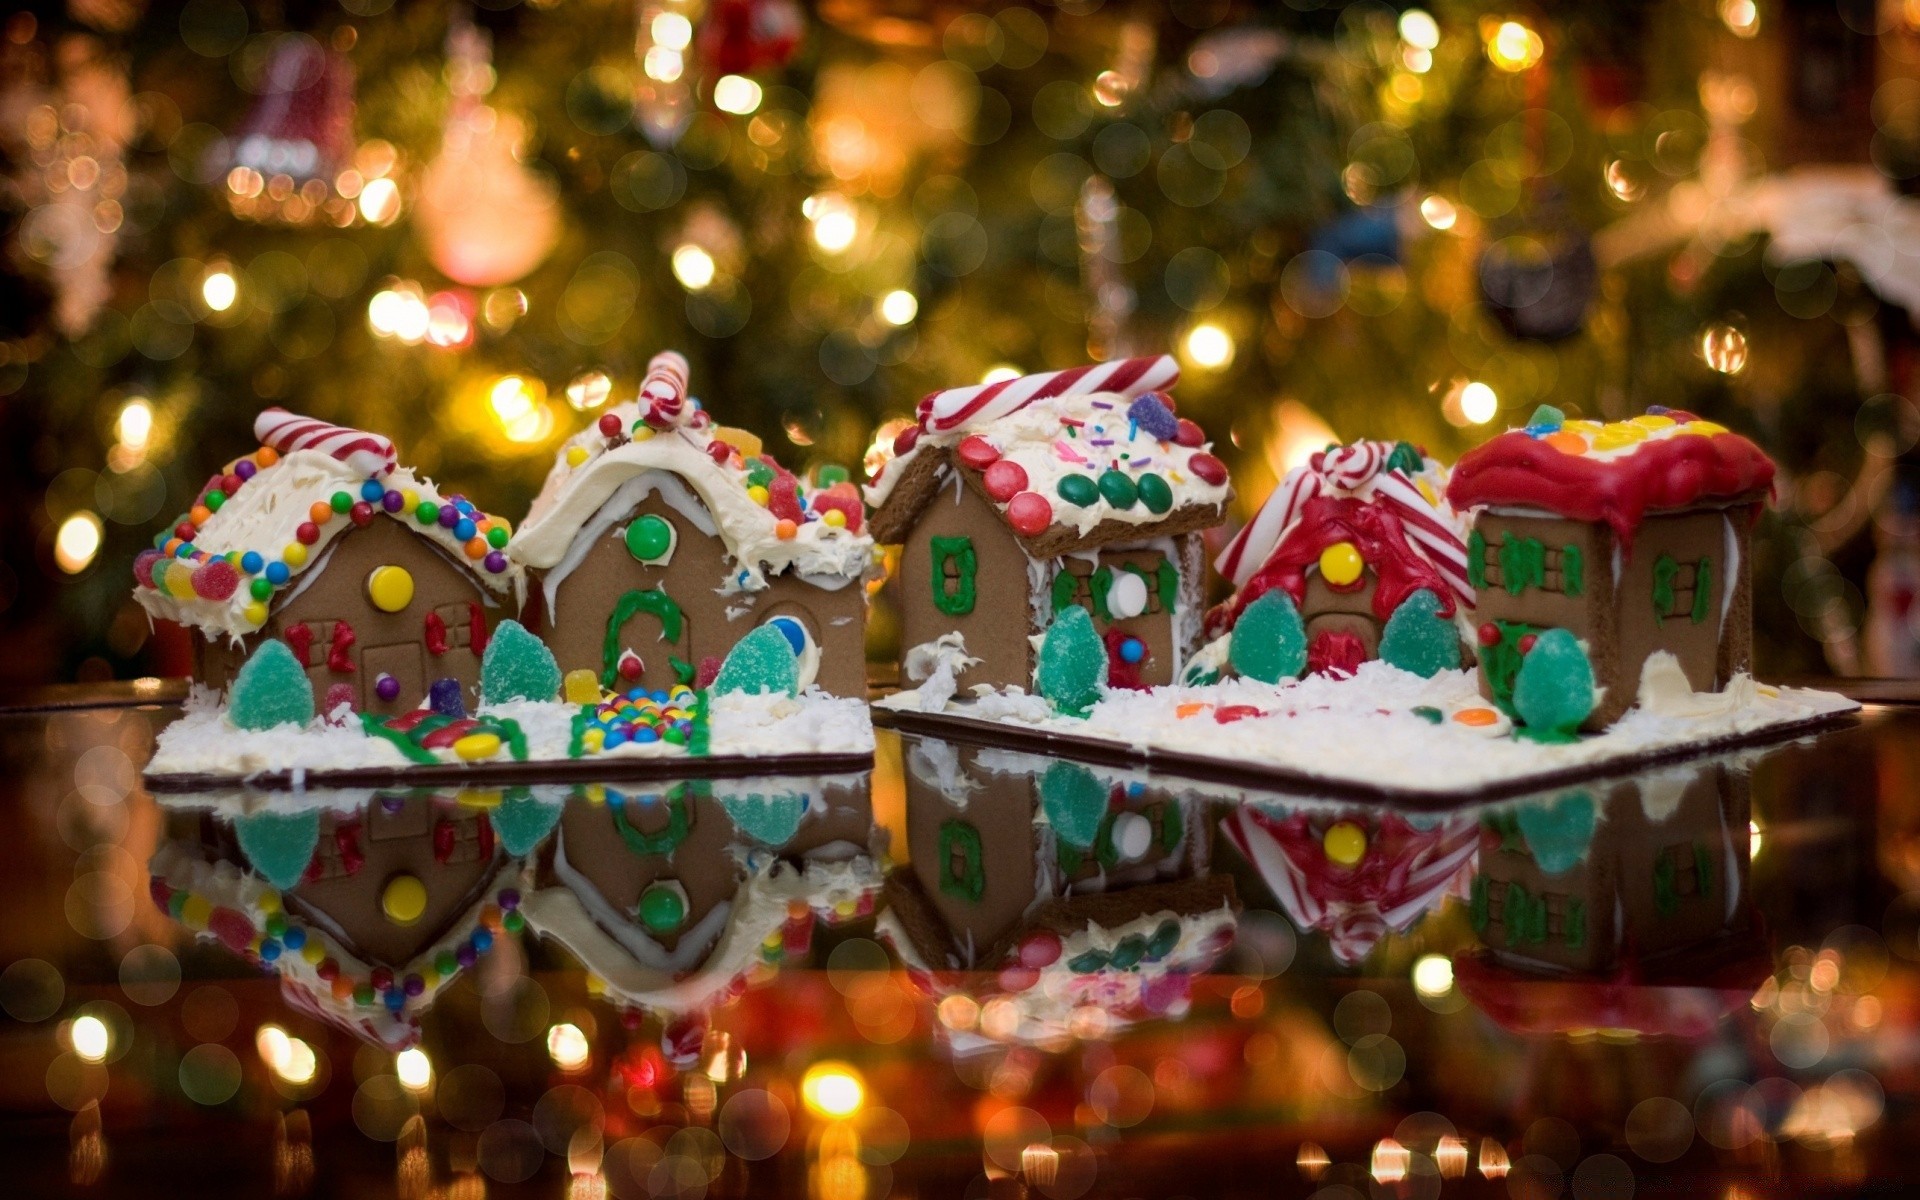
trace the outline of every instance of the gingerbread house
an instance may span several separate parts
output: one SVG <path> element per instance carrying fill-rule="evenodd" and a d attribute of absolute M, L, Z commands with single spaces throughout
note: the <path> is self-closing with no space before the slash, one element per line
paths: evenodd
<path fill-rule="evenodd" d="M 1460 981 L 1470 998 L 1505 1026 L 1531 1032 L 1561 1032 L 1577 1028 L 1617 1028 L 1701 1036 L 1711 1032 L 1719 1017 L 1743 1004 L 1771 968 L 1759 917 L 1749 892 L 1750 792 L 1745 762 L 1731 758 L 1533 797 L 1489 809 L 1480 818 L 1480 856 L 1471 892 L 1470 918 L 1483 949 L 1460 964 Z"/>
<path fill-rule="evenodd" d="M 420 1016 L 447 984 L 491 950 L 500 936 L 519 927 L 516 859 L 492 828 L 497 793 L 343 790 L 274 798 L 262 804 L 204 810 L 193 795 L 167 797 L 173 838 L 161 846 L 149 867 L 154 903 L 201 938 L 217 942 L 278 977 L 289 1005 L 396 1051 L 418 1041 Z"/>
<path fill-rule="evenodd" d="M 549 847 L 539 856 L 523 909 L 530 927 L 578 960 L 617 1007 L 662 1020 L 668 1057 L 681 1064 L 697 1056 L 709 1014 L 779 967 L 807 955 L 816 924 L 856 920 L 872 914 L 886 835 L 875 825 L 865 776 L 685 782 L 645 794 L 595 786 L 576 786 Z"/>
<path fill-rule="evenodd" d="M 1230 946 L 1238 911 L 1232 879 L 1211 870 L 1206 801 L 1153 784 L 1142 774 L 903 734 L 907 773 L 906 819 L 910 862 L 887 876 L 885 907 L 877 927 L 920 987 L 932 996 L 963 993 L 982 1001 L 1005 996 L 1019 1019 L 981 1032 L 991 1041 L 1045 1042 L 1066 1034 L 1075 1007 L 1097 1005 L 1116 1023 L 1178 1011 L 1186 1003 L 1191 976 L 1209 967 Z M 948 1030 L 964 1040 L 975 1031 Z"/>
<path fill-rule="evenodd" d="M 1425 615 L 1454 622 L 1474 606 L 1474 594 L 1468 579 L 1465 524 L 1445 500 L 1447 470 L 1410 442 L 1365 441 L 1327 447 L 1288 475 L 1216 560 L 1216 569 L 1235 586 L 1234 595 L 1207 614 L 1208 635 L 1226 634 L 1249 604 L 1278 589 L 1296 606 L 1306 633 L 1309 671 L 1352 674 L 1363 661 L 1381 657 L 1384 634 L 1406 601 L 1423 590 L 1433 596 Z"/>
<path fill-rule="evenodd" d="M 1239 804 L 1221 822 L 1222 831 L 1257 873 L 1296 928 L 1324 935 L 1336 962 L 1347 968 L 1363 962 L 1388 933 L 1405 934 L 1448 899 L 1466 900 L 1479 848 L 1479 829 L 1471 819 L 1455 816 L 1420 821 L 1394 811 L 1337 805 L 1289 804 Z"/>
<path fill-rule="evenodd" d="M 1674 410 L 1657 409 L 1623 422 L 1567 420 L 1545 406 L 1526 428 L 1507 431 L 1461 458 L 1448 482 L 1447 501 L 1471 517 L 1467 564 L 1474 589 L 1481 694 L 1510 711 L 1523 659 L 1542 633 L 1565 628 L 1584 644 L 1598 698 L 1580 727 L 1591 732 L 1606 727 L 1635 703 L 1643 669 L 1658 651 L 1672 655 L 1694 691 L 1718 691 L 1749 666 L 1751 638 L 1750 534 L 1773 481 L 1774 465 L 1752 442 L 1716 423 Z"/>
<path fill-rule="evenodd" d="M 136 599 L 151 617 L 179 622 L 195 632 L 195 677 L 223 690 L 262 640 L 281 639 L 304 665 L 325 711 L 347 702 L 362 712 L 398 714 L 423 706 L 436 681 L 457 680 L 467 708 L 476 705 L 481 656 L 493 625 L 518 610 L 520 574 L 503 553 L 510 527 L 457 495 L 442 495 L 430 481 L 397 463 L 393 444 L 385 438 L 268 409 L 255 422 L 261 449 L 232 462 L 207 482 L 188 514 L 135 560 Z"/>
<path fill-rule="evenodd" d="M 917 424 L 902 431 L 869 466 L 876 472 L 867 492 L 875 540 L 903 547 L 892 586 L 910 666 L 917 648 L 949 647 L 966 661 L 955 679 L 959 689 L 1031 687 L 1037 651 L 1032 640 L 1068 605 L 1087 609 L 1108 651 L 1110 687 L 1148 687 L 1176 681 L 1199 636 L 1204 594 L 1202 531 L 1220 523 L 1232 494 L 1227 475 L 1196 423 L 1177 417 L 1162 388 L 1178 376 L 1169 359 L 1138 359 L 936 393 L 923 401 Z"/>
<path fill-rule="evenodd" d="M 674 402 L 666 405 L 648 391 L 602 414 L 595 425 L 567 440 L 507 553 L 527 570 L 531 585 L 524 623 L 547 643 L 563 672 L 590 669 L 608 686 L 664 691 L 677 684 L 703 686 L 734 644 L 761 624 L 776 623 L 800 656 L 800 683 L 846 697 L 865 697 L 865 579 L 873 552 L 857 487 L 823 474 L 809 483 L 779 465 L 752 434 L 715 426 L 696 402 L 684 398 L 685 363 L 663 369 L 658 361 L 649 381 L 671 374 Z"/>

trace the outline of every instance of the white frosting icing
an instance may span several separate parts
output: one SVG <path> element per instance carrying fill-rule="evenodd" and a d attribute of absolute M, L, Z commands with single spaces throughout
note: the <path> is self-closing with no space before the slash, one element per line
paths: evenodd
<path fill-rule="evenodd" d="M 604 534 L 648 497 L 657 493 L 665 503 L 703 534 L 713 536 L 717 531 L 711 516 L 677 476 L 658 471 L 647 471 L 628 479 L 617 488 L 583 526 L 558 563 L 548 570 L 541 582 L 549 621 L 557 620 L 557 591 L 560 585 L 585 558 Z M 677 528 L 673 536 L 677 547 Z"/>
<path fill-rule="evenodd" d="M 280 559 L 285 546 L 297 542 L 296 530 L 309 519 L 309 508 L 344 490 L 357 501 L 367 476 L 320 450 L 290 452 L 246 481 L 196 532 L 192 544 L 214 556 L 257 550 L 269 564 Z M 193 597 L 184 599 L 144 586 L 135 587 L 135 599 L 151 615 L 238 640 L 259 628 L 243 616 L 252 599 L 245 575 L 230 599 L 219 601 Z M 523 584 L 522 572 L 510 562 L 507 570 L 494 575 L 465 557 L 464 545 L 450 530 L 437 524 L 421 526 L 410 507 L 391 514 L 375 503 L 376 519 L 391 519 L 432 544 L 495 595 L 513 594 L 516 608 Z M 323 572 L 334 540 L 357 527 L 342 513 L 319 526 L 319 539 L 307 548 L 306 564 L 292 572 L 292 587 L 279 590 L 271 604 L 284 604 Z M 441 505 L 448 503 L 431 481 L 402 466 L 380 479 L 383 487 Z"/>
<path fill-rule="evenodd" d="M 868 536 L 815 519 L 799 523 L 793 537 L 782 540 L 777 533 L 778 518 L 748 495 L 745 473 L 717 463 L 708 453 L 709 434 L 683 426 L 606 449 L 606 438 L 591 426 L 564 442 L 545 482 L 508 549 L 509 558 L 525 566 L 545 570 L 560 566 L 588 523 L 628 481 L 645 472 L 671 473 L 688 486 L 707 512 L 740 572 L 730 584 L 734 590 L 758 590 L 766 586 L 766 575 L 792 572 L 810 581 L 817 577 L 856 579 L 864 576 L 871 560 L 872 542 Z M 608 409 L 630 427 L 638 414 L 632 402 Z M 576 467 L 567 464 L 570 450 L 585 450 L 586 458 Z"/>
<path fill-rule="evenodd" d="M 1721 636 L 1725 637 L 1726 623 L 1735 593 L 1741 578 L 1742 564 L 1740 550 L 1740 540 L 1731 512 L 1723 513 L 1724 546 L 1723 561 L 1723 591 L 1721 607 Z"/>

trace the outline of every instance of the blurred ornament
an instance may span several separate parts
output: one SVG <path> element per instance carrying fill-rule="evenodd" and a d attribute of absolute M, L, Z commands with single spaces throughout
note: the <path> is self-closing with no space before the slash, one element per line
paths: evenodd
<path fill-rule="evenodd" d="M 1292 51 L 1293 44 L 1286 34 L 1249 23 L 1205 35 L 1196 41 L 1188 52 L 1186 65 L 1192 81 L 1186 89 L 1196 100 L 1216 100 L 1235 90 L 1261 83 L 1270 75 L 1275 65 Z"/>
<path fill-rule="evenodd" d="M 711 8 L 700 29 L 698 40 L 703 67 L 713 76 L 741 75 L 783 67 L 797 51 L 806 23 L 798 5 L 791 0 L 719 0 Z"/>
<path fill-rule="evenodd" d="M 490 37 L 463 18 L 454 21 L 447 38 L 448 78 L 453 94 L 438 156 L 427 166 L 420 183 L 414 227 L 431 262 L 450 279 L 474 287 L 492 287 L 516 281 L 536 269 L 551 251 L 559 237 L 558 197 L 554 186 L 520 161 L 523 130 L 519 119 L 480 102 L 493 83 Z"/>
<path fill-rule="evenodd" d="M 1137 296 L 1120 265 L 1118 219 L 1120 205 L 1110 181 L 1101 175 L 1091 175 L 1082 187 L 1075 211 L 1083 281 L 1088 303 L 1088 345 L 1091 356 L 1099 360 L 1129 357 L 1133 353 L 1125 326 L 1137 305 Z"/>
<path fill-rule="evenodd" d="M 352 219 L 352 210 L 334 191 L 353 154 L 352 132 L 355 109 L 353 67 L 347 58 L 302 34 L 279 35 L 269 51 L 258 81 L 259 98 L 240 127 L 228 139 L 214 144 L 208 161 L 226 180 L 230 203 L 239 216 L 301 224 L 326 211 L 343 224 Z"/>
<path fill-rule="evenodd" d="M 1571 337 L 1582 329 L 1599 281 L 1591 237 L 1564 213 L 1562 202 L 1551 194 L 1541 202 L 1538 219 L 1491 243 L 1481 253 L 1477 267 L 1478 287 L 1490 313 L 1511 337 L 1551 343 Z"/>
<path fill-rule="evenodd" d="M 1341 261 L 1351 261 L 1362 258 L 1384 259 L 1392 263 L 1401 262 L 1401 246 L 1396 205 L 1378 204 L 1352 209 L 1319 226 L 1310 236 L 1310 248 L 1325 251 Z M 1333 280 L 1318 281 L 1332 287 Z"/>
<path fill-rule="evenodd" d="M 634 92 L 634 118 L 636 126 L 654 148 L 665 151 L 678 143 L 693 115 L 693 96 L 685 68 L 685 55 L 693 36 L 691 23 L 683 13 L 656 0 L 640 0 L 636 6 L 635 56 L 640 68 Z"/>
<path fill-rule="evenodd" d="M 1121 26 L 1113 66 L 1096 77 L 1093 88 L 1093 99 L 1102 107 L 1113 109 L 1122 108 L 1148 84 L 1156 56 L 1158 44 L 1156 23 L 1142 15 L 1135 15 L 1127 18 Z"/>

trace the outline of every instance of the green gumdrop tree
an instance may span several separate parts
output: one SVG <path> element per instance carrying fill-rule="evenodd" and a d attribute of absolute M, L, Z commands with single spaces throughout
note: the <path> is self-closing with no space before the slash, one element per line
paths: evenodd
<path fill-rule="evenodd" d="M 1390 665 L 1429 679 L 1442 670 L 1459 668 L 1461 661 L 1459 636 L 1452 622 L 1441 613 L 1442 602 L 1431 590 L 1420 589 L 1408 596 L 1394 611 L 1384 628 L 1379 647 L 1379 657 Z"/>
<path fill-rule="evenodd" d="M 319 837 L 319 810 L 308 810 L 303 812 L 285 813 L 263 811 L 239 818 L 234 825 L 238 845 L 256 872 L 275 888 L 285 892 L 297 885 L 310 865 Z"/>
<path fill-rule="evenodd" d="M 495 704 L 516 700 L 550 701 L 557 697 L 561 684 L 561 673 L 550 650 L 518 622 L 510 619 L 501 622 L 494 630 L 483 654 L 480 692 L 482 703 Z"/>
<path fill-rule="evenodd" d="M 1053 763 L 1041 778 L 1040 788 L 1043 812 L 1061 840 L 1074 848 L 1083 850 L 1093 845 L 1108 808 L 1108 789 L 1088 768 L 1079 764 L 1061 761 Z"/>
<path fill-rule="evenodd" d="M 1099 700 L 1106 686 L 1109 665 L 1105 647 L 1095 630 L 1090 613 L 1076 604 L 1061 610 L 1054 618 L 1042 640 L 1035 674 L 1036 690 L 1061 713 L 1084 717 Z"/>
<path fill-rule="evenodd" d="M 1541 633 L 1522 661 L 1513 688 L 1513 706 L 1523 726 L 1519 735 L 1538 741 L 1562 742 L 1576 740 L 1579 727 L 1595 706 L 1596 698 L 1593 670 L 1586 654 L 1572 633 L 1564 629 L 1551 629 Z"/>
<path fill-rule="evenodd" d="M 710 689 L 715 696 L 733 692 L 798 694 L 798 663 L 790 642 L 776 626 L 767 623 L 748 633 L 727 654 Z"/>
<path fill-rule="evenodd" d="M 1292 598 L 1282 589 L 1274 588 L 1261 595 L 1242 612 L 1232 631 L 1228 654 L 1230 664 L 1238 675 L 1268 683 L 1301 676 L 1307 664 L 1307 643 L 1303 624 Z"/>
<path fill-rule="evenodd" d="M 313 688 L 305 670 L 288 647 L 276 638 L 262 642 L 236 674 L 228 693 L 228 717 L 240 729 L 264 730 L 287 724 L 305 725 L 316 715 Z"/>
<path fill-rule="evenodd" d="M 1597 820 L 1596 808 L 1591 794 L 1583 789 L 1562 794 L 1549 802 L 1538 802 L 1521 806 L 1516 815 L 1517 825 L 1539 869 L 1546 875 L 1557 876 L 1569 871 L 1583 859 L 1590 847 Z"/>

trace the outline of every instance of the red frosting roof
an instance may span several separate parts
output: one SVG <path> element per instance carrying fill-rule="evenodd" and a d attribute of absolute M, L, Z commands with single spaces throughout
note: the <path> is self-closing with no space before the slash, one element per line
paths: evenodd
<path fill-rule="evenodd" d="M 1715 427 L 1717 432 L 1649 437 L 1624 454 L 1569 453 L 1560 434 L 1538 439 L 1522 429 L 1506 432 L 1463 456 L 1453 470 L 1446 496 L 1456 510 L 1488 505 L 1512 505 L 1539 508 L 1570 519 L 1607 522 L 1626 546 L 1646 513 L 1684 509 L 1709 500 L 1734 502 L 1760 500 L 1771 490 L 1775 464 L 1747 438 Z"/>

